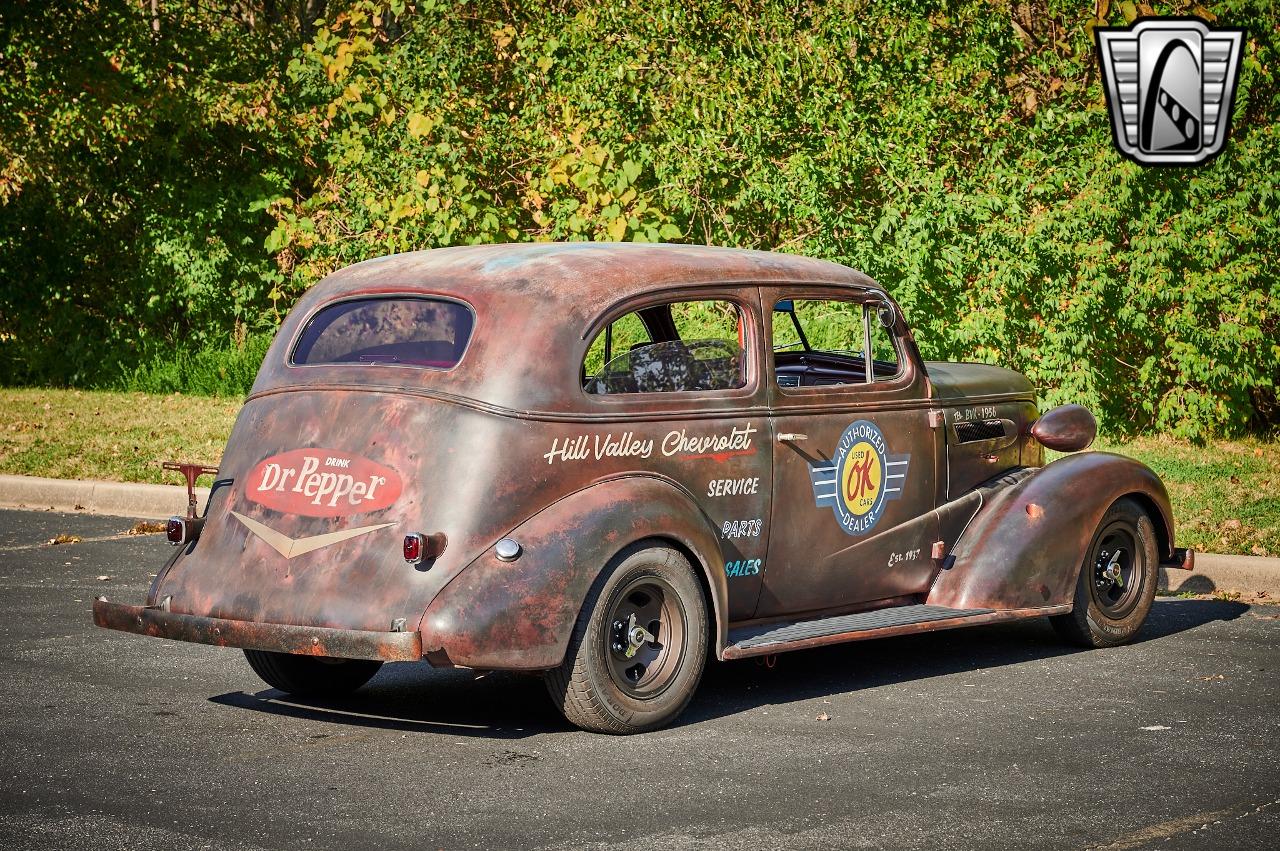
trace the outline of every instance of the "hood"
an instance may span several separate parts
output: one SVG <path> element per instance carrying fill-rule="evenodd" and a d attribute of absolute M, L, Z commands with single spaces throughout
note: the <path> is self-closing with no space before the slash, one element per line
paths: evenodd
<path fill-rule="evenodd" d="M 977 401 L 1001 397 L 1035 399 L 1034 386 L 1025 376 L 1016 371 L 988 364 L 966 363 L 926 362 L 926 371 L 933 388 L 933 397 L 940 400 Z"/>

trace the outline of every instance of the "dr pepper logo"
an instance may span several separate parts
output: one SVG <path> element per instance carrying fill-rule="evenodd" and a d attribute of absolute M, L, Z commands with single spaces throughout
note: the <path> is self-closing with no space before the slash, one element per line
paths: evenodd
<path fill-rule="evenodd" d="M 395 503 L 402 491 L 402 481 L 394 470 L 363 457 L 330 449 L 310 448 L 293 450 L 265 458 L 253 468 L 246 480 L 245 493 L 250 500 L 278 512 L 316 517 L 333 517 L 381 510 Z"/>

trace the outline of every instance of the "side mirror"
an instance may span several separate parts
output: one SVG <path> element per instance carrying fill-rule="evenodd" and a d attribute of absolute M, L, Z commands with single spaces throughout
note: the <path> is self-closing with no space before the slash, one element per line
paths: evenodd
<path fill-rule="evenodd" d="M 892 305 L 887 303 L 881 303 L 877 309 L 877 313 L 880 324 L 887 330 L 892 330 L 896 321 L 896 317 L 894 309 Z"/>

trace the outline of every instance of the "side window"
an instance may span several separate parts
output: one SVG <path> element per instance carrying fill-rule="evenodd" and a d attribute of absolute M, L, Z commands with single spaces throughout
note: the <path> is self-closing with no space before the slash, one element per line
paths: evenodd
<path fill-rule="evenodd" d="M 744 333 L 741 310 L 731 302 L 718 300 L 674 302 L 645 308 L 620 317 L 600 332 L 590 345 L 582 366 L 583 387 L 587 392 L 598 395 L 615 394 L 724 390 L 746 386 Z"/>
<path fill-rule="evenodd" d="M 589 349 L 584 364 L 584 376 L 598 376 L 607 362 L 616 354 L 629 352 L 634 348 L 651 344 L 653 340 L 637 313 L 630 313 L 617 320 L 596 337 Z"/>
<path fill-rule="evenodd" d="M 896 339 L 887 326 L 892 324 L 893 314 L 890 305 L 830 299 L 782 299 L 774 305 L 772 320 L 775 373 L 779 386 L 786 388 L 872 383 L 891 380 L 900 374 L 900 357 Z M 870 358 L 865 355 L 869 342 Z"/>

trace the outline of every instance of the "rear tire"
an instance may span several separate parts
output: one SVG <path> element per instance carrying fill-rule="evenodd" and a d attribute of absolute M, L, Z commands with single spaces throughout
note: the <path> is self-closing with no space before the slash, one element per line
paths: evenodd
<path fill-rule="evenodd" d="M 1062 638 L 1089 649 L 1116 646 L 1131 641 L 1143 624 L 1153 603 L 1158 581 L 1157 539 L 1154 525 L 1149 515 L 1135 502 L 1126 498 L 1114 502 L 1100 522 L 1079 573 L 1072 612 L 1050 618 L 1052 625 Z"/>
<path fill-rule="evenodd" d="M 383 663 L 375 660 L 345 659 L 299 655 L 249 649 L 245 649 L 244 654 L 254 672 L 267 684 L 281 691 L 300 696 L 313 697 L 334 697 L 350 694 L 368 682 L 378 671 Z"/>
<path fill-rule="evenodd" d="M 702 587 L 687 559 L 677 552 L 660 546 L 624 551 L 595 583 L 577 619 L 564 663 L 543 675 L 549 694 L 568 721 L 585 730 L 625 735 L 660 728 L 675 719 L 685 708 L 695 692 L 706 663 L 709 631 L 706 602 Z"/>

